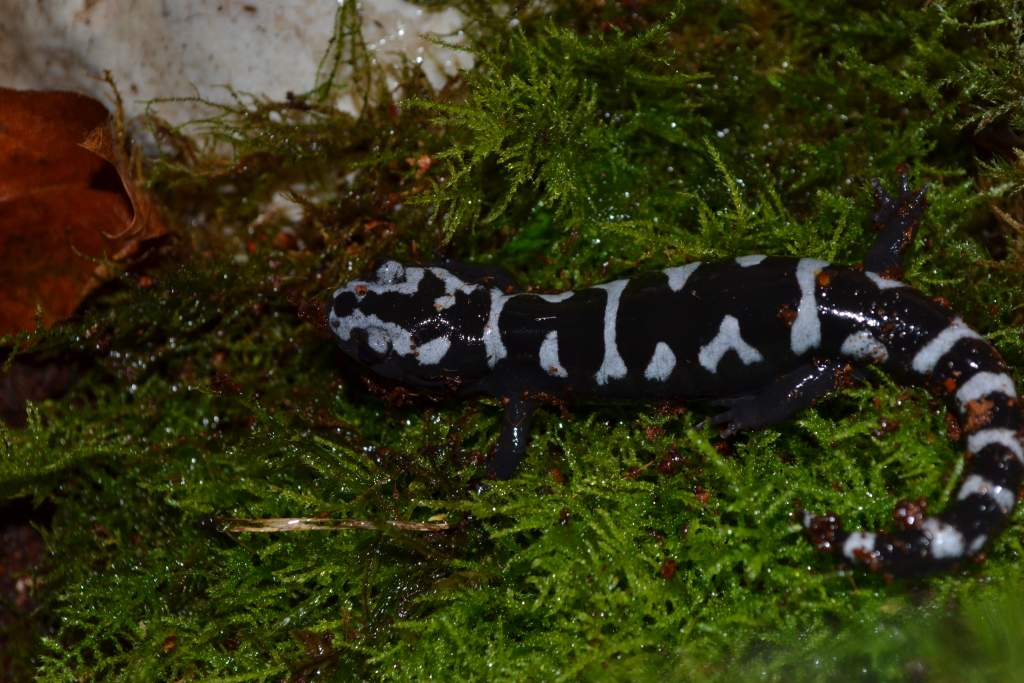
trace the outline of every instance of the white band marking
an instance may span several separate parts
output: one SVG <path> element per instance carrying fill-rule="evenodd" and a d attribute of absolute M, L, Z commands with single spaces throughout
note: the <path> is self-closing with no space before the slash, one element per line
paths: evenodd
<path fill-rule="evenodd" d="M 963 482 L 957 495 L 957 500 L 962 500 L 973 494 L 978 494 L 989 497 L 997 503 L 1004 514 L 1009 514 L 1015 503 L 1015 496 L 1013 491 L 998 485 L 977 474 L 970 474 Z"/>
<path fill-rule="evenodd" d="M 387 352 L 391 337 L 388 331 L 380 327 L 369 327 L 366 329 L 367 335 L 367 344 L 375 353 L 383 354 Z"/>
<path fill-rule="evenodd" d="M 922 523 L 921 528 L 924 534 L 929 538 L 931 556 L 937 559 L 944 559 L 962 557 L 964 553 L 964 537 L 962 533 L 950 524 L 943 522 L 937 518 L 928 518 Z"/>
<path fill-rule="evenodd" d="M 973 454 L 977 454 L 985 447 L 993 443 L 1002 445 L 1012 452 L 1024 464 L 1024 448 L 1013 430 L 1006 428 L 992 428 L 984 429 L 969 435 L 967 441 L 968 450 Z"/>
<path fill-rule="evenodd" d="M 438 267 L 433 267 L 429 269 L 432 274 L 443 282 L 445 289 L 445 294 L 435 299 L 434 305 L 439 310 L 443 310 L 455 304 L 455 296 L 456 291 L 460 291 L 467 295 L 469 295 L 481 286 L 474 284 L 469 284 L 456 276 L 446 269 Z"/>
<path fill-rule="evenodd" d="M 850 533 L 843 545 L 843 554 L 848 560 L 855 561 L 862 558 L 857 557 L 858 552 L 863 553 L 870 554 L 874 552 L 876 543 L 876 534 L 862 531 Z"/>
<path fill-rule="evenodd" d="M 596 382 L 600 385 L 606 385 L 609 379 L 616 379 L 624 377 L 627 373 L 627 369 L 617 349 L 616 336 L 616 327 L 618 307 L 621 295 L 629 280 L 622 279 L 596 286 L 597 289 L 604 289 L 607 293 L 607 297 L 604 315 L 604 328 L 603 332 L 604 354 L 602 364 L 595 375 Z"/>
<path fill-rule="evenodd" d="M 999 393 L 1013 398 L 1017 396 L 1013 381 L 1007 374 L 982 371 L 975 374 L 958 389 L 956 396 L 962 410 L 970 402 L 994 393 Z"/>
<path fill-rule="evenodd" d="M 981 534 L 974 539 L 971 543 L 968 549 L 968 554 L 971 555 L 977 554 L 988 540 L 988 536 L 984 534 Z"/>
<path fill-rule="evenodd" d="M 482 339 L 485 349 L 488 366 L 492 368 L 502 359 L 507 356 L 507 350 L 502 340 L 499 322 L 501 311 L 510 297 L 493 287 L 490 291 L 491 299 L 488 320 L 483 330 Z"/>
<path fill-rule="evenodd" d="M 414 353 L 421 365 L 433 365 L 438 364 L 449 350 L 451 343 L 448 338 L 441 336 L 417 347 Z"/>
<path fill-rule="evenodd" d="M 755 254 L 751 255 L 748 255 L 737 257 L 733 260 L 740 266 L 745 268 L 758 265 L 767 258 L 766 255 L 760 254 Z"/>
<path fill-rule="evenodd" d="M 859 331 L 850 334 L 844 341 L 840 349 L 842 354 L 861 360 L 865 360 L 878 363 L 884 363 L 888 358 L 888 349 L 869 332 L 865 331 Z"/>
<path fill-rule="evenodd" d="M 906 287 L 906 284 L 898 280 L 883 277 L 875 272 L 865 271 L 865 275 L 874 282 L 877 287 L 881 290 L 893 288 Z"/>
<path fill-rule="evenodd" d="M 355 309 L 350 315 L 342 317 L 335 317 L 332 311 L 332 324 L 339 338 L 345 341 L 350 340 L 352 331 L 356 329 L 362 329 L 367 331 L 367 345 L 377 353 L 385 353 L 389 342 L 395 353 L 402 356 L 409 355 L 412 351 L 412 341 L 411 334 L 399 325 L 385 321 L 374 315 L 366 315 L 360 309 Z"/>
<path fill-rule="evenodd" d="M 738 320 L 729 314 L 722 319 L 719 330 L 715 337 L 700 349 L 698 359 L 701 365 L 711 373 L 716 373 L 718 364 L 725 353 L 731 350 L 735 350 L 744 364 L 748 365 L 754 362 L 762 361 L 763 357 L 761 353 L 742 339 Z"/>
<path fill-rule="evenodd" d="M 911 364 L 913 369 L 920 374 L 927 374 L 933 371 L 939 360 L 954 347 L 959 340 L 967 338 L 974 339 L 982 339 L 981 335 L 970 328 L 959 318 L 955 318 L 952 323 L 921 348 L 914 357 Z"/>
<path fill-rule="evenodd" d="M 668 285 L 672 292 L 676 292 L 681 291 L 692 274 L 702 263 L 698 261 L 680 266 L 668 268 L 663 271 L 668 279 Z"/>
<path fill-rule="evenodd" d="M 396 281 L 403 273 L 389 264 L 401 265 L 396 262 L 387 262 L 378 269 L 378 275 L 383 275 L 391 281 L 383 283 L 357 280 L 348 283 L 334 292 L 335 298 L 344 292 L 350 292 L 356 295 L 357 300 L 362 300 L 367 293 L 381 294 L 390 293 L 395 293 L 407 296 L 411 296 L 417 293 L 425 271 L 418 267 L 404 268 L 405 281 L 401 282 Z"/>
<path fill-rule="evenodd" d="M 658 342 L 656 346 L 651 359 L 645 371 L 644 375 L 647 380 L 654 381 L 666 381 L 671 375 L 676 363 L 676 357 L 669 346 L 664 342 Z"/>
<path fill-rule="evenodd" d="M 548 375 L 565 378 L 569 375 L 560 362 L 559 355 L 557 331 L 553 330 L 548 332 L 540 347 L 539 354 L 539 360 L 540 366 Z"/>
<path fill-rule="evenodd" d="M 821 260 L 805 258 L 799 260 L 796 270 L 796 278 L 801 293 L 801 297 L 797 311 L 797 316 L 791 327 L 791 350 L 796 355 L 800 355 L 810 349 L 817 348 L 821 340 L 821 328 L 817 308 L 815 294 L 816 277 L 829 263 Z"/>
<path fill-rule="evenodd" d="M 393 260 L 389 260 L 381 265 L 378 269 L 376 274 L 379 282 L 382 284 L 393 284 L 404 276 L 404 266 L 400 263 Z"/>

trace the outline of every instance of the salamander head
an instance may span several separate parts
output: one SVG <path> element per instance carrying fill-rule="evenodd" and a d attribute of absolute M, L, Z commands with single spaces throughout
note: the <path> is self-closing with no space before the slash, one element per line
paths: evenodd
<path fill-rule="evenodd" d="M 473 319 L 472 311 L 478 304 L 473 295 L 485 294 L 481 286 L 463 282 L 444 268 L 405 266 L 395 261 L 388 261 L 379 266 L 374 278 L 349 282 L 335 291 L 328 319 L 330 328 L 348 355 L 381 376 L 407 384 L 426 387 L 442 387 L 452 379 L 465 380 L 472 358 L 473 335 L 466 333 L 466 322 Z"/>

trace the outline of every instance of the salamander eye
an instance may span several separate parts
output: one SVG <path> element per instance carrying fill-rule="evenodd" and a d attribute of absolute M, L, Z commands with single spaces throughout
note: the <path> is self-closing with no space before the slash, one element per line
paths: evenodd
<path fill-rule="evenodd" d="M 343 290 L 339 290 L 334 294 L 332 309 L 332 317 L 336 319 L 344 318 L 352 314 L 356 307 L 357 299 L 353 293 Z"/>
<path fill-rule="evenodd" d="M 394 260 L 383 263 L 377 270 L 377 279 L 380 284 L 394 284 L 404 278 L 405 274 L 403 265 Z"/>

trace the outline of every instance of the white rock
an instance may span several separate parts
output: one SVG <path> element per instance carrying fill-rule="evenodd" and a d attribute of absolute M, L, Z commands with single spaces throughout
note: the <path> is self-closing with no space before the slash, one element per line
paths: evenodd
<path fill-rule="evenodd" d="M 204 0 L 145 1 L 131 0 L 0 0 L 0 86 L 23 89 L 68 89 L 109 101 L 109 88 L 100 80 L 107 69 L 120 89 L 128 117 L 143 113 L 146 101 L 157 98 L 201 98 L 222 103 L 232 101 L 227 87 L 277 100 L 284 99 L 287 92 L 301 93 L 312 88 L 334 29 L 337 0 L 291 0 L 287 2 Z M 463 15 L 453 8 L 434 13 L 401 0 L 376 0 L 359 4 L 364 38 L 389 83 L 404 60 L 418 64 L 433 87 L 438 89 L 459 70 L 473 67 L 472 55 L 433 44 L 423 36 L 430 33 L 452 43 L 462 42 Z M 194 102 L 177 101 L 158 104 L 155 111 L 175 125 L 209 113 Z M 363 94 L 350 92 L 340 95 L 338 107 L 355 112 Z M 345 83 L 344 72 L 336 82 Z"/>

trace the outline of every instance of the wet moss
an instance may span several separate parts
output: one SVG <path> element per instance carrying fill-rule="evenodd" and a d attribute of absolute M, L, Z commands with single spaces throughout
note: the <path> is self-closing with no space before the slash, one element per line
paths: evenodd
<path fill-rule="evenodd" d="M 400 79 L 411 99 L 397 106 L 372 97 L 358 118 L 335 111 L 329 103 L 348 86 L 378 95 L 382 85 L 357 37 L 355 3 L 344 3 L 319 87 L 279 103 L 244 98 L 182 131 L 157 126 L 165 149 L 150 170 L 150 187 L 172 211 L 179 231 L 145 261 L 145 276 L 127 272 L 64 327 L 7 341 L 17 352 L 81 362 L 81 378 L 66 398 L 31 405 L 27 428 L 0 430 L 0 495 L 47 505 L 53 516 L 40 529 L 51 557 L 36 588 L 43 639 L 30 657 L 43 680 L 106 678 L 137 680 L 562 679 L 955 680 L 974 669 L 1011 679 L 1019 644 L 1021 525 L 1018 514 L 981 565 L 919 582 L 896 582 L 838 569 L 804 542 L 791 515 L 797 504 L 841 514 L 851 525 L 884 526 L 898 499 L 925 496 L 937 508 L 948 498 L 962 458 L 945 437 L 944 410 L 925 393 L 877 378 L 782 425 L 723 442 L 699 424 L 707 412 L 647 406 L 582 406 L 542 411 L 522 474 L 476 493 L 479 461 L 495 444 L 499 413 L 493 400 L 455 402 L 375 390 L 337 354 L 321 323 L 327 292 L 383 255 L 424 260 L 446 257 L 500 263 L 530 287 L 570 287 L 684 261 L 760 251 L 858 262 L 872 238 L 867 177 L 892 180 L 898 163 L 931 186 L 929 207 L 905 279 L 949 303 L 994 340 L 1014 369 L 1024 364 L 1020 174 L 1022 14 L 1020 4 L 998 2 L 900 3 L 563 2 L 549 17 L 524 5 L 511 23 L 484 3 L 462 2 L 479 67 L 435 95 L 411 67 Z M 373 520 L 446 518 L 447 532 L 353 530 L 265 535 L 224 533 L 219 517 L 317 517 Z"/>

